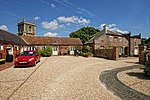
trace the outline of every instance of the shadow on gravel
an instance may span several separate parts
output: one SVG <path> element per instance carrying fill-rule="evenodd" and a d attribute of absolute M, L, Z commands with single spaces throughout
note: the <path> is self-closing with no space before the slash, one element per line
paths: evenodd
<path fill-rule="evenodd" d="M 127 63 L 139 64 L 139 62 L 134 62 L 124 61 Z"/>
<path fill-rule="evenodd" d="M 14 66 L 14 68 L 29 68 L 36 67 L 34 65 L 32 66 Z"/>
<path fill-rule="evenodd" d="M 137 77 L 137 78 L 145 80 L 150 80 L 150 77 L 149 79 L 146 75 L 145 77 L 144 71 L 143 73 L 137 72 L 128 72 L 130 73 L 126 73 L 130 76 Z"/>

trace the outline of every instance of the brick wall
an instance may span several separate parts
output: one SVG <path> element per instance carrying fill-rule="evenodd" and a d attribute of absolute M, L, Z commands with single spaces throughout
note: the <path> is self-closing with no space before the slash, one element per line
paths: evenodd
<path fill-rule="evenodd" d="M 139 45 L 139 63 L 141 64 L 145 64 L 146 60 L 146 59 L 150 60 L 150 55 L 147 56 L 142 53 L 147 49 L 150 48 L 150 46 L 144 45 Z M 146 58 L 147 57 L 149 58 Z"/>
<path fill-rule="evenodd" d="M 70 46 L 59 46 L 59 55 L 68 55 L 69 47 Z"/>
<path fill-rule="evenodd" d="M 118 60 L 119 57 L 118 52 L 118 48 L 114 47 L 110 47 L 106 48 L 102 48 L 95 50 L 94 56 L 99 57 L 106 58 L 107 59 Z"/>
<path fill-rule="evenodd" d="M 137 38 L 130 38 L 130 55 L 132 56 L 136 55 L 134 53 L 134 51 L 136 47 L 139 48 L 138 45 L 139 44 L 141 44 L 141 39 Z M 135 47 L 135 43 L 136 41 L 137 45 Z M 138 51 L 139 51 L 139 50 L 138 49 Z"/>

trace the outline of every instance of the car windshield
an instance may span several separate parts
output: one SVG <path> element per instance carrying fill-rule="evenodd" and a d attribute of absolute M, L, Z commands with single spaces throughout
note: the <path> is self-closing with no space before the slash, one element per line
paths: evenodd
<path fill-rule="evenodd" d="M 34 54 L 34 52 L 32 51 L 25 51 L 21 53 L 20 56 L 33 56 Z"/>

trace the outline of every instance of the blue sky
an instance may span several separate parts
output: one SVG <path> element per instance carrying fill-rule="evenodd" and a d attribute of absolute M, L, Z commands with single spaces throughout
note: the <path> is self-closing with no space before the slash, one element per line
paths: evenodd
<path fill-rule="evenodd" d="M 19 18 L 22 22 L 24 15 L 28 21 L 32 22 L 36 20 L 37 31 L 37 35 L 40 36 L 60 36 L 67 37 L 70 33 L 75 31 L 80 28 L 86 26 L 91 26 L 100 29 L 102 29 L 103 24 L 107 24 L 110 30 L 114 31 L 118 31 L 124 33 L 130 32 L 131 30 L 132 34 L 137 34 L 142 33 L 142 37 L 146 38 L 150 37 L 150 0 L 91 0 L 39 0 L 0 0 L 0 28 L 6 30 L 15 34 L 17 33 L 17 22 Z"/>

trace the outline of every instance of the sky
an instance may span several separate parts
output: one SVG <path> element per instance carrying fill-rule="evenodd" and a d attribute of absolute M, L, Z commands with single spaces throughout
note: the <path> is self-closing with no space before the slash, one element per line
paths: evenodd
<path fill-rule="evenodd" d="M 90 26 L 102 30 L 103 25 L 107 25 L 109 29 L 109 30 L 116 31 L 123 33 L 126 33 L 131 32 L 133 36 L 134 35 L 141 33 L 143 38 L 147 38 L 150 37 L 150 0 L 0 0 L 0 29 L 2 29 L 8 31 L 12 33 L 17 34 L 17 22 L 19 18 L 22 22 L 24 17 L 25 17 L 27 21 L 32 22 L 36 19 L 36 28 L 37 26 L 36 35 L 39 36 L 50 36 L 57 37 L 55 36 L 64 37 L 68 37 L 71 32 L 74 32 L 83 27 Z"/>

